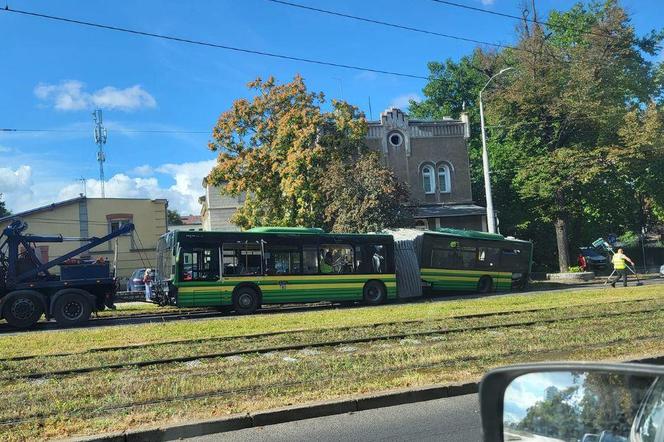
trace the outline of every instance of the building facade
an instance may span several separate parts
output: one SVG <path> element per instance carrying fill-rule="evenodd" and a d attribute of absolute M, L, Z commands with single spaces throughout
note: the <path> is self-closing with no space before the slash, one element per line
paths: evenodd
<path fill-rule="evenodd" d="M 220 186 L 213 186 L 204 182 L 205 195 L 200 198 L 201 206 L 201 217 L 203 230 L 208 231 L 218 230 L 227 231 L 238 231 L 240 228 L 231 222 L 231 218 L 238 208 L 243 205 L 245 198 L 243 194 L 237 197 L 233 197 L 222 193 Z"/>
<path fill-rule="evenodd" d="M 380 121 L 370 121 L 366 140 L 369 147 L 381 152 L 386 164 L 392 169 L 398 178 L 409 186 L 417 228 L 428 229 L 447 227 L 486 231 L 487 227 L 485 208 L 475 205 L 472 198 L 469 159 L 467 141 L 470 135 L 470 127 L 467 115 L 463 114 L 459 120 L 447 119 L 432 121 L 409 119 L 407 115 L 397 108 L 390 108 L 383 112 Z"/>
<path fill-rule="evenodd" d="M 112 263 L 117 255 L 117 276 L 121 281 L 127 279 L 133 271 L 139 268 L 151 267 L 155 265 L 157 239 L 167 231 L 167 199 L 96 198 L 78 197 L 15 214 L 0 219 L 0 229 L 4 229 L 13 219 L 23 219 L 28 225 L 27 233 L 53 235 L 59 235 L 70 238 L 79 238 L 102 237 L 130 222 L 136 226 L 134 232 L 119 237 L 115 240 L 102 244 L 86 252 L 83 257 L 93 259 L 104 258 Z M 36 251 L 42 262 L 54 259 L 85 243 L 78 241 L 66 241 L 61 243 L 53 243 L 39 244 Z M 51 272 L 57 274 L 60 268 L 55 267 Z"/>
<path fill-rule="evenodd" d="M 204 231 L 203 227 L 202 220 L 201 216 L 197 215 L 186 215 L 180 217 L 182 224 L 168 224 L 168 231 Z"/>

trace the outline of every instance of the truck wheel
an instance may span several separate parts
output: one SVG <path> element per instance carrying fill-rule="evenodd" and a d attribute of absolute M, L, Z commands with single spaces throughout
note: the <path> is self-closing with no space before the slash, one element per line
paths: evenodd
<path fill-rule="evenodd" d="M 258 293 L 250 287 L 241 287 L 237 289 L 233 295 L 233 309 L 238 314 L 245 315 L 254 313 L 260 305 L 260 299 Z"/>
<path fill-rule="evenodd" d="M 58 324 L 65 326 L 72 326 L 79 325 L 88 321 L 92 310 L 90 303 L 84 295 L 74 292 L 65 292 L 57 298 L 53 307 L 53 314 Z"/>
<path fill-rule="evenodd" d="M 363 291 L 363 299 L 366 304 L 372 306 L 378 305 L 384 303 L 386 299 L 386 292 L 385 288 L 383 284 L 377 281 L 370 281 L 365 284 Z"/>
<path fill-rule="evenodd" d="M 480 294 L 485 294 L 489 293 L 493 291 L 493 281 L 491 277 L 486 275 L 481 277 L 478 283 L 477 290 Z"/>
<path fill-rule="evenodd" d="M 2 312 L 2 315 L 10 326 L 22 329 L 26 329 L 35 325 L 44 312 L 42 295 L 37 292 L 29 290 L 20 290 L 8 293 Z"/>

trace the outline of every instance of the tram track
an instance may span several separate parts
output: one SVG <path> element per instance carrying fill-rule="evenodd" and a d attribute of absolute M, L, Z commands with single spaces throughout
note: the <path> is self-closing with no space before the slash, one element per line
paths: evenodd
<path fill-rule="evenodd" d="M 33 379 L 50 378 L 109 370 L 118 370 L 187 362 L 198 360 L 221 358 L 254 354 L 260 354 L 349 345 L 436 335 L 444 335 L 467 332 L 502 329 L 566 322 L 601 317 L 613 317 L 653 313 L 661 311 L 661 307 L 655 308 L 623 311 L 617 312 L 604 312 L 570 316 L 562 318 L 539 318 L 523 321 L 462 327 L 444 328 L 354 338 L 322 341 L 314 341 L 295 344 L 261 347 L 257 347 L 228 351 L 189 355 L 158 359 L 152 359 L 140 361 L 132 361 L 94 366 L 89 366 L 32 373 L 21 373 L 17 375 L 0 377 L 0 381 L 11 381 L 23 379 Z"/>
<path fill-rule="evenodd" d="M 226 396 L 264 391 L 271 389 L 295 387 L 306 384 L 312 386 L 325 385 L 333 379 L 324 378 L 316 380 L 309 379 L 285 382 L 276 382 L 249 386 L 249 387 L 230 389 L 225 388 L 183 395 L 176 395 L 148 400 L 117 404 L 102 407 L 92 406 L 78 408 L 69 412 L 37 413 L 30 415 L 0 420 L 0 426 L 5 427 L 35 421 L 43 421 L 54 418 L 63 417 L 72 418 L 80 415 L 91 416 L 98 416 L 111 412 L 175 402 L 212 399 Z M 546 356 L 558 357 L 561 353 L 568 353 L 580 350 L 602 349 L 610 345 L 617 345 L 628 342 L 645 342 L 661 338 L 661 333 L 642 335 L 637 338 L 621 338 L 611 339 L 590 345 L 584 344 L 578 344 L 562 347 L 555 350 L 515 351 L 499 352 L 493 356 L 501 358 L 512 358 L 525 355 L 530 359 L 550 359 Z M 472 362 L 486 359 L 485 355 L 470 355 L 463 357 L 449 357 L 438 361 L 422 364 L 405 364 L 372 371 L 353 379 L 362 381 L 383 374 L 432 369 Z"/>
<path fill-rule="evenodd" d="M 518 314 L 536 313 L 578 308 L 583 307 L 589 307 L 593 305 L 589 303 L 582 303 L 556 307 L 550 307 L 515 310 L 505 310 L 462 315 L 455 315 L 433 319 L 425 319 L 379 322 L 366 325 L 353 325 L 334 327 L 308 328 L 301 328 L 250 334 L 221 336 L 174 340 L 104 347 L 96 347 L 80 351 L 44 354 L 35 354 L 3 358 L 0 358 L 0 362 L 15 362 L 42 358 L 65 357 L 95 353 L 139 349 L 171 345 L 196 344 L 210 342 L 219 342 L 237 339 L 257 339 L 297 333 L 314 332 L 334 332 L 358 329 L 374 329 L 379 327 L 421 324 L 429 322 L 439 322 L 453 320 L 475 319 Z M 618 305 L 636 303 L 641 303 L 660 300 L 662 298 L 642 298 L 635 299 L 605 302 L 601 305 Z"/>

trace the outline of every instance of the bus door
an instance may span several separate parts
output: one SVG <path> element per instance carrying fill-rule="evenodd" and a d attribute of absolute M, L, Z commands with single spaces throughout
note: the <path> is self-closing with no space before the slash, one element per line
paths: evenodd
<path fill-rule="evenodd" d="M 184 246 L 179 250 L 180 272 L 180 288 L 178 291 L 178 305 L 185 306 L 197 306 L 220 305 L 221 301 L 221 297 L 217 287 L 220 277 L 219 248 L 211 246 L 193 247 Z"/>

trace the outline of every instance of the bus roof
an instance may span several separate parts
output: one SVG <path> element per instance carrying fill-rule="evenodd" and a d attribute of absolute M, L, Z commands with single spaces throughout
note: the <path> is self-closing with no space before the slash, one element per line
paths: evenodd
<path fill-rule="evenodd" d="M 507 238 L 502 235 L 493 233 L 469 230 L 465 230 L 450 228 L 439 228 L 429 231 L 424 231 L 423 233 L 437 234 L 449 236 L 453 236 L 463 238 L 487 240 L 498 241 L 512 241 L 525 243 L 529 243 L 529 241 L 522 240 L 514 238 Z"/>
<path fill-rule="evenodd" d="M 388 238 L 392 240 L 392 235 L 384 233 L 334 233 L 326 232 L 322 229 L 318 228 L 279 227 L 278 227 L 257 227 L 242 231 L 191 231 L 181 230 L 168 233 L 174 233 L 179 237 L 185 236 L 190 237 L 200 237 L 224 235 L 287 235 L 318 236 L 323 237 L 327 236 L 334 237 L 351 237 L 367 239 L 376 238 L 383 240 Z"/>
<path fill-rule="evenodd" d="M 245 232 L 256 233 L 285 233 L 308 234 L 324 234 L 326 233 L 323 229 L 319 228 L 288 227 L 255 227 L 250 229 Z"/>

